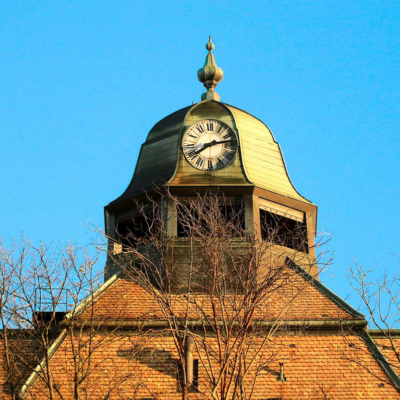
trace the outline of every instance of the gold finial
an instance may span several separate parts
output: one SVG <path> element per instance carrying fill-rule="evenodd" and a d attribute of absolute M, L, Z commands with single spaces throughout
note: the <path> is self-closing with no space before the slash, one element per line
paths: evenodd
<path fill-rule="evenodd" d="M 211 36 L 209 36 L 209 41 L 206 45 L 206 48 L 209 52 L 206 58 L 204 67 L 198 70 L 198 78 L 200 82 L 202 82 L 207 89 L 207 92 L 202 94 L 201 99 L 204 100 L 215 100 L 220 101 L 220 95 L 214 91 L 215 88 L 218 84 L 223 78 L 223 73 L 222 69 L 218 68 L 215 61 L 212 51 L 215 47 L 211 40 Z"/>
<path fill-rule="evenodd" d="M 209 41 L 206 45 L 206 49 L 210 51 L 212 51 L 215 47 L 211 40 L 212 38 L 213 37 L 209 36 Z"/>

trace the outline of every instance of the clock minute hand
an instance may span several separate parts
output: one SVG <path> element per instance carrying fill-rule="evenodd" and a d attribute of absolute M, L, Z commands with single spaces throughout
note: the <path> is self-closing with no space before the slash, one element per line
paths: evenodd
<path fill-rule="evenodd" d="M 201 152 L 209 147 L 210 147 L 217 143 L 214 139 L 213 141 L 212 141 L 208 143 L 203 144 L 203 147 L 200 149 L 195 151 L 196 154 L 202 153 Z"/>
<path fill-rule="evenodd" d="M 216 142 L 218 141 L 214 140 L 213 141 L 203 145 L 205 146 L 199 151 L 197 152 L 200 152 L 209 147 L 211 147 L 215 145 L 226 143 L 230 143 L 235 142 L 237 141 L 235 139 L 231 140 L 228 140 Z"/>
<path fill-rule="evenodd" d="M 198 150 L 195 151 L 196 154 L 198 154 L 202 152 L 204 150 L 215 145 L 221 144 L 224 143 L 229 143 L 236 142 L 236 140 L 235 139 L 229 140 L 228 140 L 216 142 L 218 141 L 214 140 L 208 143 L 204 144 L 202 148 Z"/>
<path fill-rule="evenodd" d="M 217 144 L 224 143 L 229 143 L 236 142 L 236 139 L 230 139 L 232 140 L 228 140 L 217 142 L 216 142 L 210 146 Z"/>

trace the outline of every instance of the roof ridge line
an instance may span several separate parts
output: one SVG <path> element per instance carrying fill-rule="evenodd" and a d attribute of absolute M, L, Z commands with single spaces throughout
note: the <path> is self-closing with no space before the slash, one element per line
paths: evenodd
<path fill-rule="evenodd" d="M 373 355 L 378 361 L 381 366 L 388 376 L 393 383 L 396 389 L 400 392 L 400 378 L 379 348 L 379 347 L 375 342 L 370 335 L 367 330 L 363 330 L 360 335 L 369 349 L 370 349 Z"/>
<path fill-rule="evenodd" d="M 46 356 L 45 354 L 39 364 L 37 364 L 19 391 L 19 398 L 24 399 L 30 389 L 34 384 L 38 378 L 40 373 L 43 371 L 46 364 Z M 63 329 L 59 335 L 51 345 L 48 352 L 48 356 L 49 362 L 53 356 L 66 337 L 67 329 Z"/>
<path fill-rule="evenodd" d="M 323 294 L 342 308 L 354 316 L 361 319 L 365 319 L 365 315 L 361 313 L 354 308 L 343 299 L 335 293 L 309 273 L 302 267 L 289 257 L 286 257 L 285 264 L 290 267 L 302 276 L 306 280 L 308 281 L 317 289 Z"/>
<path fill-rule="evenodd" d="M 75 308 L 65 315 L 64 320 L 69 320 L 79 315 L 87 309 L 91 303 L 92 303 L 97 299 L 111 286 L 121 277 L 122 271 L 118 271 L 113 275 L 97 289 L 92 293 L 82 300 Z"/>
<path fill-rule="evenodd" d="M 112 276 L 95 291 L 80 302 L 76 308 L 65 315 L 64 320 L 69 320 L 78 315 L 87 309 L 91 303 L 97 299 L 111 286 L 118 280 L 121 274 L 121 270 Z M 46 356 L 44 356 L 40 362 L 36 366 L 27 379 L 19 391 L 19 395 L 23 400 L 27 394 L 29 390 L 34 384 L 38 378 L 39 374 L 44 368 L 46 364 Z M 48 359 L 51 360 L 51 359 L 65 338 L 68 330 L 64 328 L 59 335 L 52 344 L 49 349 L 48 354 Z"/>

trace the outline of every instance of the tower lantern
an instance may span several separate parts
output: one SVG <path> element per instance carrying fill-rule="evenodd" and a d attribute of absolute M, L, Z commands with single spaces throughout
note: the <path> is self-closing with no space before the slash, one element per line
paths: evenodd
<path fill-rule="evenodd" d="M 214 90 L 223 77 L 223 71 L 217 67 L 212 51 L 215 47 L 210 38 L 206 46 L 208 52 L 204 66 L 198 72 L 198 77 L 207 89 L 199 103 L 190 105 L 172 113 L 154 125 L 141 149 L 133 177 L 124 193 L 105 207 L 106 225 L 107 234 L 115 241 L 125 232 L 135 230 L 132 221 L 139 218 L 135 200 L 151 193 L 156 193 L 155 188 L 167 188 L 170 193 L 179 198 L 188 198 L 216 189 L 226 197 L 231 204 L 242 205 L 244 212 L 244 225 L 247 232 L 266 240 L 272 229 L 275 233 L 274 244 L 289 255 L 301 254 L 309 266 L 315 257 L 314 240 L 316 229 L 317 206 L 298 193 L 289 177 L 280 147 L 269 128 L 261 120 L 238 108 L 220 101 L 220 96 Z M 166 221 L 169 236 L 178 237 L 182 234 L 176 214 L 176 210 L 167 207 L 164 214 L 169 216 Z M 316 265 L 312 272 L 317 275 Z"/>

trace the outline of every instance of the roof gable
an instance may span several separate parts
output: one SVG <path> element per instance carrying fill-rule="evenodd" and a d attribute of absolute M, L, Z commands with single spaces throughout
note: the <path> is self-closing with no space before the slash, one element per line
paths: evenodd
<path fill-rule="evenodd" d="M 287 280 L 278 291 L 272 292 L 265 301 L 255 312 L 254 321 L 272 321 L 280 317 L 285 321 L 324 321 L 365 320 L 364 316 L 298 265 L 291 260 L 287 258 L 288 274 Z M 136 321 L 165 320 L 165 315 L 157 300 L 161 298 L 140 285 L 136 282 L 123 278 L 121 274 L 113 277 L 102 286 L 93 296 L 93 301 L 89 298 L 76 315 L 81 320 L 89 318 L 99 321 L 104 320 Z M 212 312 L 209 296 L 204 294 L 191 294 L 188 319 L 193 320 L 201 319 L 204 311 L 210 316 Z M 171 310 L 178 318 L 185 318 L 188 302 L 186 295 L 178 295 L 170 294 Z M 234 314 L 235 305 L 240 299 L 240 295 L 229 295 L 224 299 L 226 312 Z M 282 310 L 284 310 L 284 315 L 282 318 Z"/>

